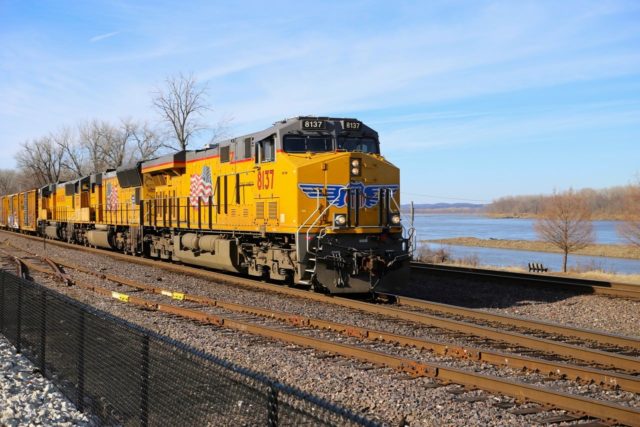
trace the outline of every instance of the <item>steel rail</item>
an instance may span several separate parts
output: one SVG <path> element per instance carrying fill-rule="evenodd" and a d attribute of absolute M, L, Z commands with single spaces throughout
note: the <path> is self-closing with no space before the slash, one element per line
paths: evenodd
<path fill-rule="evenodd" d="M 445 383 L 455 383 L 468 387 L 480 388 L 489 392 L 512 396 L 521 401 L 531 401 L 576 413 L 584 413 L 604 420 L 621 423 L 633 426 L 640 425 L 640 410 L 595 399 L 578 396 L 488 375 L 469 372 L 435 363 L 427 363 L 354 346 L 311 337 L 236 320 L 200 311 L 167 304 L 159 304 L 153 301 L 119 292 L 115 292 L 100 286 L 75 280 L 72 284 L 122 302 L 165 313 L 172 314 L 207 324 L 228 328 L 284 342 L 363 361 L 376 365 L 395 369 L 416 377 L 430 377 Z M 38 271 L 43 270 L 52 275 L 57 276 L 55 272 L 38 267 Z"/>
<path fill-rule="evenodd" d="M 310 327 L 338 332 L 361 340 L 382 341 L 432 351 L 437 354 L 488 363 L 497 366 L 502 366 L 539 372 L 551 376 L 593 383 L 608 387 L 614 387 L 640 394 L 640 378 L 629 375 L 610 372 L 541 359 L 468 347 L 459 346 L 366 328 L 263 308 L 230 302 L 208 297 L 173 291 L 115 275 L 99 273 L 87 268 L 59 260 L 54 262 L 66 267 L 136 289 L 175 299 L 197 303 L 241 313 L 245 313 L 281 321 L 296 326 Z"/>
<path fill-rule="evenodd" d="M 558 324 L 532 319 L 524 319 L 520 317 L 494 313 L 480 310 L 445 304 L 432 302 L 424 300 L 394 295 L 396 299 L 397 304 L 401 306 L 423 309 L 451 315 L 459 316 L 524 328 L 542 331 L 548 333 L 558 334 L 569 337 L 574 337 L 595 342 L 640 350 L 640 339 L 626 336 L 573 327 L 568 327 Z"/>
<path fill-rule="evenodd" d="M 13 257 L 15 262 L 16 262 L 16 272 L 18 276 L 19 277 L 23 279 L 27 279 L 27 270 L 25 265 L 23 261 L 17 257 Z"/>
<path fill-rule="evenodd" d="M 509 279 L 511 284 L 524 284 L 529 285 L 534 284 L 554 286 L 561 286 L 579 289 L 601 295 L 634 299 L 640 299 L 640 285 L 636 285 L 627 283 L 611 282 L 571 277 L 548 275 L 543 275 L 529 273 L 504 271 L 473 267 L 467 267 L 411 262 L 411 271 L 423 273 L 435 271 L 441 273 L 504 279 Z"/>
<path fill-rule="evenodd" d="M 547 352 L 551 352 L 566 357 L 613 367 L 627 371 L 631 373 L 640 372 L 640 359 L 608 352 L 580 347 L 575 345 L 558 342 L 542 338 L 532 337 L 519 333 L 499 330 L 494 328 L 425 314 L 402 310 L 394 308 L 341 298 L 331 298 L 329 302 L 347 307 L 360 309 L 370 313 L 374 313 L 384 315 L 450 330 L 481 336 L 492 339 Z M 54 260 L 64 266 L 66 261 Z M 321 295 L 320 300 L 327 301 L 327 297 Z M 72 268 L 82 268 L 76 266 Z"/>
<path fill-rule="evenodd" d="M 141 298 L 121 294 L 115 295 L 111 296 L 121 301 L 132 303 L 151 309 L 188 318 L 217 326 L 224 327 L 320 351 L 356 359 L 379 366 L 392 368 L 416 377 L 430 377 L 448 383 L 455 383 L 469 387 L 480 388 L 490 392 L 508 395 L 520 400 L 532 401 L 570 411 L 588 414 L 598 418 L 623 423 L 629 425 L 640 425 L 640 411 L 633 408 L 534 386 L 483 374 L 468 372 L 460 369 L 452 368 L 435 363 L 425 363 L 376 351 L 270 328 L 171 305 L 158 304 Z"/>
<path fill-rule="evenodd" d="M 22 279 L 27 279 L 27 273 L 28 273 L 26 264 L 24 262 L 21 258 L 15 256 L 5 251 L 0 249 L 0 253 L 1 252 L 7 257 L 11 259 L 16 265 L 16 275 Z"/>
<path fill-rule="evenodd" d="M 51 240 L 53 244 L 63 247 L 109 256 L 115 259 L 136 263 L 175 272 L 213 279 L 240 285 L 254 289 L 294 296 L 323 303 L 332 304 L 373 314 L 391 317 L 429 326 L 470 334 L 540 351 L 549 352 L 565 357 L 590 363 L 596 363 L 609 367 L 614 367 L 630 373 L 640 372 L 640 359 L 597 350 L 583 348 L 575 345 L 567 344 L 507 331 L 501 331 L 497 329 L 420 313 L 402 310 L 392 307 L 373 304 L 367 302 L 335 297 L 287 287 L 259 283 L 253 280 L 182 265 L 162 263 L 149 259 L 130 256 L 107 250 L 92 248 Z M 29 236 L 20 235 L 38 241 L 42 240 Z"/>

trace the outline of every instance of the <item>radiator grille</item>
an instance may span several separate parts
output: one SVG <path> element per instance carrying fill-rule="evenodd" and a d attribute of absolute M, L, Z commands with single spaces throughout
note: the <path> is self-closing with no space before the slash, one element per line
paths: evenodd
<path fill-rule="evenodd" d="M 268 205 L 269 213 L 269 219 L 277 219 L 277 202 L 273 201 L 274 202 L 269 202 L 269 207 Z"/>

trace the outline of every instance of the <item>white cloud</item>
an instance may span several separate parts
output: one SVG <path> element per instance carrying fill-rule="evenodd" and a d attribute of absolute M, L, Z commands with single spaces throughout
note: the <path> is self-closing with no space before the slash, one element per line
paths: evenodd
<path fill-rule="evenodd" d="M 116 32 L 112 32 L 99 35 L 93 37 L 89 39 L 89 43 L 94 43 L 100 41 L 113 37 L 121 33 L 121 31 L 114 31 Z"/>

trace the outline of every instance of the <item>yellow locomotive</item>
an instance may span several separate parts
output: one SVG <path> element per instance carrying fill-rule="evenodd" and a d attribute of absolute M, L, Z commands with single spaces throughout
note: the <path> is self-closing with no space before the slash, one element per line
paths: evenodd
<path fill-rule="evenodd" d="M 179 152 L 141 163 L 133 167 L 99 173 L 70 182 L 45 186 L 39 190 L 39 231 L 48 237 L 244 274 L 311 286 L 317 291 L 335 293 L 363 293 L 381 289 L 384 284 L 403 281 L 408 277 L 411 243 L 404 235 L 400 217 L 399 170 L 380 155 L 377 132 L 355 119 L 319 117 L 298 117 L 278 122 L 265 130 L 215 144 L 201 150 Z"/>

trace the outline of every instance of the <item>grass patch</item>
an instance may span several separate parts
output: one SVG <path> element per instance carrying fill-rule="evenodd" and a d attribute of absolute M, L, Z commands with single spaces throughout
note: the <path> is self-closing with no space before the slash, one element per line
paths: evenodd
<path fill-rule="evenodd" d="M 423 242 L 478 247 L 497 248 L 501 249 L 522 250 L 555 253 L 562 253 L 558 248 L 548 243 L 541 241 L 517 240 L 495 239 L 482 239 L 471 237 L 459 237 L 446 239 L 428 240 Z M 575 254 L 593 256 L 621 258 L 640 260 L 640 249 L 627 245 L 597 244 L 592 244 L 581 250 L 572 253 Z"/>

